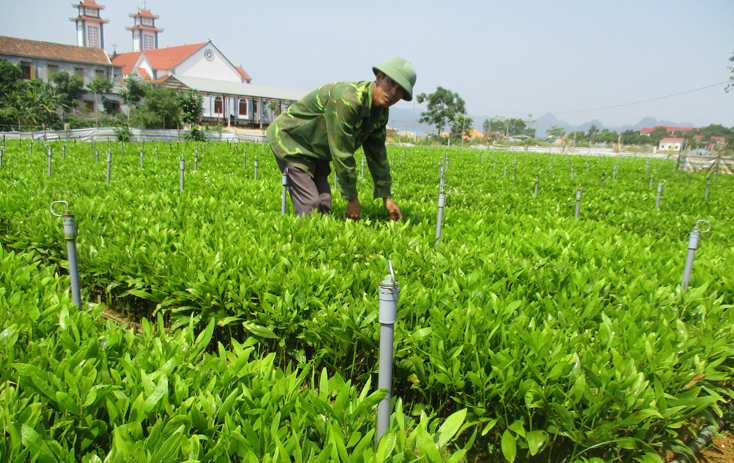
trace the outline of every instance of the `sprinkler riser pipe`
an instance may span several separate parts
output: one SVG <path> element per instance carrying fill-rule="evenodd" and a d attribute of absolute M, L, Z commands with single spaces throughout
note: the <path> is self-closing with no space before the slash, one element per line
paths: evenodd
<path fill-rule="evenodd" d="M 364 180 L 364 171 L 365 159 L 366 158 L 362 157 L 361 164 L 361 179 Z"/>
<path fill-rule="evenodd" d="M 288 176 L 287 172 L 284 172 L 282 176 L 282 215 L 286 215 L 286 202 L 287 190 Z"/>
<path fill-rule="evenodd" d="M 62 217 L 63 226 L 67 249 L 68 260 L 71 283 L 72 303 L 77 306 L 80 312 L 82 309 L 78 269 L 76 244 L 77 230 L 75 222 L 75 216 L 67 211 Z"/>
<path fill-rule="evenodd" d="M 397 306 L 399 295 L 399 286 L 392 281 L 392 277 L 388 275 L 380 284 L 379 293 L 379 311 L 380 335 L 378 388 L 387 390 L 386 396 L 379 402 L 377 412 L 376 441 L 378 445 L 381 438 L 389 428 L 390 418 L 390 406 L 392 394 L 394 336 L 394 327 L 397 317 Z"/>
<path fill-rule="evenodd" d="M 180 163 L 180 192 L 183 192 L 184 188 L 184 186 L 185 160 L 181 158 Z"/>
<path fill-rule="evenodd" d="M 688 287 L 690 281 L 690 277 L 692 272 L 692 267 L 699 241 L 700 237 L 700 231 L 696 226 L 691 232 L 689 237 L 688 250 L 682 281 L 681 285 L 684 290 Z"/>
<path fill-rule="evenodd" d="M 663 187 L 663 183 L 661 181 L 658 186 L 657 192 L 657 196 L 655 206 L 655 208 L 659 208 L 660 199 Z"/>
<path fill-rule="evenodd" d="M 257 180 L 258 168 L 258 160 L 256 159 L 254 163 L 254 178 L 255 182 Z"/>
<path fill-rule="evenodd" d="M 50 147 L 48 150 L 48 176 L 51 177 L 52 173 L 52 150 Z"/>
<path fill-rule="evenodd" d="M 577 219 L 579 218 L 580 206 L 581 194 L 582 194 L 581 190 L 577 190 L 576 195 L 576 199 L 575 218 Z"/>
<path fill-rule="evenodd" d="M 111 153 L 108 152 L 107 159 L 107 172 L 106 181 L 108 185 L 110 183 L 111 167 L 112 158 Z"/>
<path fill-rule="evenodd" d="M 436 239 L 436 244 L 438 244 L 438 240 L 440 239 L 442 227 L 443 211 L 445 204 L 445 198 L 446 196 L 444 192 L 441 192 L 439 195 L 438 210 L 437 227 L 435 239 Z"/>

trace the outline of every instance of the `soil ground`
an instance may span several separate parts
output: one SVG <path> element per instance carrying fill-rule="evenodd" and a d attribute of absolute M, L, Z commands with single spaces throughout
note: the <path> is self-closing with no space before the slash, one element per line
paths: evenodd
<path fill-rule="evenodd" d="M 734 463 L 734 431 L 729 428 L 725 428 L 714 440 L 701 454 L 697 455 L 699 463 Z"/>

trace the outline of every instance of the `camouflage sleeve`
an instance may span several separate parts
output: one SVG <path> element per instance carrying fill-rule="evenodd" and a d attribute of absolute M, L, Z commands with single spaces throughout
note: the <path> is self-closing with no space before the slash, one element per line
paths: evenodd
<path fill-rule="evenodd" d="M 374 186 L 374 199 L 391 197 L 391 179 L 390 168 L 387 156 L 386 145 L 386 127 L 382 126 L 371 133 L 363 144 L 363 149 L 365 153 L 369 169 L 373 178 Z"/>
<path fill-rule="evenodd" d="M 337 176 L 342 198 L 348 200 L 358 198 L 357 185 L 356 162 L 354 158 L 355 147 L 355 134 L 361 121 L 359 114 L 359 108 L 344 98 L 329 99 L 325 111 L 325 117 L 327 129 L 329 147 Z"/>

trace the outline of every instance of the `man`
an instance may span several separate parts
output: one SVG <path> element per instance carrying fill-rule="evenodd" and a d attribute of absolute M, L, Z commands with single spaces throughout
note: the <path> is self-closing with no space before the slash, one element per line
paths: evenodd
<path fill-rule="evenodd" d="M 401 99 L 411 102 L 417 74 L 410 62 L 400 58 L 391 58 L 381 65 L 371 68 L 376 77 L 375 82 L 338 82 L 320 87 L 292 105 L 271 124 L 267 131 L 267 137 L 281 172 L 288 168 L 288 187 L 295 213 L 300 217 L 309 216 L 314 210 L 325 215 L 331 212 L 330 164 L 333 160 L 342 197 L 348 201 L 345 212 L 347 218 L 360 220 L 361 208 L 356 187 L 357 181 L 355 151 L 362 145 L 374 183 L 374 199 L 381 198 L 391 220 L 398 221 L 403 214 L 391 197 L 391 178 L 385 143 L 389 108 Z"/>

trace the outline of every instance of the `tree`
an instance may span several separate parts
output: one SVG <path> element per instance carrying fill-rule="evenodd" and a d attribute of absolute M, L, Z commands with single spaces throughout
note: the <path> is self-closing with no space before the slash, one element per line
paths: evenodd
<path fill-rule="evenodd" d="M 138 107 L 135 114 L 133 126 L 141 125 L 145 128 L 153 128 L 176 129 L 180 121 L 180 110 L 176 95 L 177 91 L 172 88 L 153 88 L 147 90 L 144 101 L 144 105 Z"/>
<path fill-rule="evenodd" d="M 180 112 L 180 120 L 185 124 L 197 124 L 203 113 L 204 109 L 202 105 L 203 101 L 203 97 L 195 90 L 187 93 L 176 93 L 176 99 L 178 103 Z"/>
<path fill-rule="evenodd" d="M 595 126 L 597 125 L 591 124 L 593 125 L 589 128 L 587 136 L 591 142 L 591 139 L 592 141 L 594 137 L 598 132 L 599 134 L 599 129 Z"/>
<path fill-rule="evenodd" d="M 548 135 L 557 138 L 564 137 L 562 136 L 566 133 L 564 128 L 562 127 L 556 126 L 552 126 L 551 129 L 547 130 Z"/>
<path fill-rule="evenodd" d="M 23 91 L 15 93 L 21 119 L 25 124 L 35 127 L 40 126 L 45 130 L 46 127 L 56 122 L 60 119 L 57 113 L 61 108 L 60 98 L 55 87 L 40 81 L 35 80 L 28 83 Z"/>
<path fill-rule="evenodd" d="M 19 67 L 12 65 L 9 61 L 0 60 L 0 122 L 1 130 L 7 130 L 8 127 L 18 122 L 19 112 L 16 103 L 16 92 L 25 85 L 22 79 L 22 72 Z"/>
<path fill-rule="evenodd" d="M 469 117 L 462 113 L 454 115 L 454 119 L 450 122 L 451 126 L 451 137 L 454 138 L 470 137 L 470 134 L 472 129 L 473 119 Z"/>
<path fill-rule="evenodd" d="M 120 90 L 119 95 L 128 108 L 127 113 L 127 120 L 128 126 L 130 119 L 130 111 L 132 105 L 138 106 L 145 96 L 149 88 L 148 84 L 139 82 L 134 78 L 131 77 L 126 80 L 126 89 Z"/>
<path fill-rule="evenodd" d="M 65 111 L 75 111 L 85 92 L 83 81 L 75 75 L 71 75 L 63 71 L 54 74 L 52 80 L 56 87 L 60 98 L 61 104 Z"/>
<path fill-rule="evenodd" d="M 97 116 L 98 110 L 98 99 L 99 95 L 104 94 L 110 93 L 112 87 L 112 83 L 105 79 L 98 79 L 100 78 L 94 80 L 87 85 L 88 90 L 95 95 L 95 117 Z"/>
<path fill-rule="evenodd" d="M 432 124 L 436 126 L 438 135 L 442 133 L 443 129 L 446 125 L 456 121 L 455 116 L 465 114 L 465 102 L 459 95 L 441 87 L 437 87 L 436 92 L 428 95 L 424 93 L 417 95 L 417 99 L 418 103 L 428 102 L 427 107 L 427 111 L 421 113 L 421 117 L 419 118 L 419 122 Z"/>
<path fill-rule="evenodd" d="M 659 126 L 654 128 L 650 135 L 651 144 L 658 145 L 662 139 L 668 137 L 668 132 L 665 126 Z"/>

